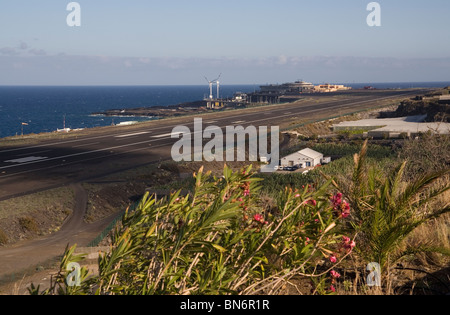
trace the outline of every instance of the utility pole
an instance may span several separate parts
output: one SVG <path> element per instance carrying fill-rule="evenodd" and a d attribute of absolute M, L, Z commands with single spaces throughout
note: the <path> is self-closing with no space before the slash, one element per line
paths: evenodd
<path fill-rule="evenodd" d="M 26 123 L 22 122 L 21 125 L 21 134 L 22 138 L 24 134 L 23 128 L 24 126 L 28 126 L 28 123 Z"/>

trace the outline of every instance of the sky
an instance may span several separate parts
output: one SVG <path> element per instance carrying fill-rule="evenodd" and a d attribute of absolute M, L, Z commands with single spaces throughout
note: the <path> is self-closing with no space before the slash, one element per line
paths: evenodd
<path fill-rule="evenodd" d="M 208 0 L 79 0 L 81 26 L 69 27 L 67 21 L 69 0 L 0 0 L 0 85 L 176 85 L 205 84 L 204 76 L 215 78 L 221 72 L 223 84 L 253 84 L 280 83 L 298 80 L 320 83 L 450 81 L 450 0 L 379 0 L 381 26 L 370 27 L 367 23 L 369 0 L 324 0 L 320 1 L 290 0 Z"/>

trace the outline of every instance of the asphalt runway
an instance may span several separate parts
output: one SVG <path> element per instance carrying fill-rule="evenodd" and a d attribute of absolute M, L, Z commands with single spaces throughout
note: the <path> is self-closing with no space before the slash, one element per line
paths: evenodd
<path fill-rule="evenodd" d="M 14 147 L 4 147 L 0 149 L 0 201 L 32 193 L 100 177 L 138 166 L 145 165 L 171 159 L 171 148 L 177 140 L 170 137 L 174 126 L 188 126 L 193 132 L 194 116 L 155 121 L 125 129 L 119 126 L 106 128 L 102 131 L 63 139 L 46 141 L 33 145 Z M 307 102 L 268 106 L 242 110 L 219 112 L 200 116 L 203 120 L 203 127 L 216 126 L 223 128 L 227 126 L 286 126 L 289 122 L 300 118 L 306 120 L 312 115 L 323 113 L 331 116 L 354 111 L 372 106 L 378 101 L 386 100 L 391 98 L 408 97 L 422 94 L 428 90 L 392 90 L 346 93 L 339 95 L 338 100 L 322 102 L 320 95 Z"/>

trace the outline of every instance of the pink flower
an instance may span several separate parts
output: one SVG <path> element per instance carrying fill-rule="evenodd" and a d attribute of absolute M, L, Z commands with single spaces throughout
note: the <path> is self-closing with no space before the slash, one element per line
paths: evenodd
<path fill-rule="evenodd" d="M 331 285 L 329 290 L 332 292 L 336 292 L 336 290 L 334 286 L 332 285 Z"/>
<path fill-rule="evenodd" d="M 339 193 L 337 194 L 331 198 L 331 202 L 333 203 L 335 209 L 339 208 L 340 204 L 341 206 L 342 200 L 342 195 L 343 197 L 342 193 Z"/>
<path fill-rule="evenodd" d="M 333 269 L 330 273 L 333 278 L 337 279 L 341 277 L 341 276 L 338 272 L 334 271 Z"/>
<path fill-rule="evenodd" d="M 350 206 L 348 202 L 342 199 L 343 196 L 342 193 L 339 193 L 332 197 L 331 196 L 331 201 L 333 205 L 334 210 L 338 216 L 343 217 L 341 218 L 346 218 L 350 216 Z"/>
<path fill-rule="evenodd" d="M 295 197 L 295 198 L 299 198 L 301 195 L 300 194 L 296 194 Z"/>
<path fill-rule="evenodd" d="M 344 236 L 343 237 L 343 243 L 340 245 L 345 249 L 346 249 L 348 253 L 352 251 L 356 245 L 356 243 L 349 238 Z"/>
<path fill-rule="evenodd" d="M 331 263 L 336 263 L 337 261 L 337 257 L 334 255 L 333 255 L 329 258 Z"/>
<path fill-rule="evenodd" d="M 244 197 L 250 196 L 250 191 L 251 190 L 248 189 L 244 190 Z"/>
<path fill-rule="evenodd" d="M 256 214 L 254 217 L 254 221 L 264 224 L 265 223 L 265 219 L 264 218 L 261 214 Z"/>
<path fill-rule="evenodd" d="M 346 218 L 350 216 L 350 204 L 349 206 L 348 202 L 344 201 L 341 205 L 341 214 L 342 218 Z"/>
<path fill-rule="evenodd" d="M 317 204 L 317 201 L 315 200 L 309 200 L 308 203 L 309 204 L 313 206 L 314 208 Z"/>

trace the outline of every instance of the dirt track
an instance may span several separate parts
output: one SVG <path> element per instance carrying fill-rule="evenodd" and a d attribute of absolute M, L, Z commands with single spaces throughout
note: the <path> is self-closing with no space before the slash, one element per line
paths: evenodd
<path fill-rule="evenodd" d="M 111 217 L 105 219 L 92 224 L 88 224 L 84 222 L 84 218 L 87 207 L 88 196 L 81 184 L 73 184 L 72 187 L 75 193 L 75 206 L 72 214 L 57 233 L 32 240 L 19 242 L 11 246 L 0 249 L 0 282 L 20 279 L 27 273 L 26 270 L 33 270 L 37 267 L 63 254 L 65 249 L 68 244 L 72 245 L 85 246 L 95 238 L 101 230 L 107 226 L 111 221 Z"/>

